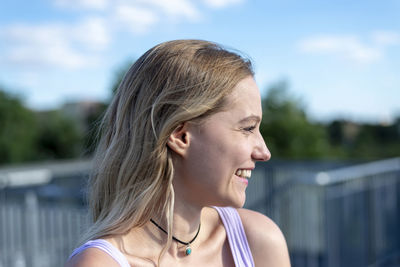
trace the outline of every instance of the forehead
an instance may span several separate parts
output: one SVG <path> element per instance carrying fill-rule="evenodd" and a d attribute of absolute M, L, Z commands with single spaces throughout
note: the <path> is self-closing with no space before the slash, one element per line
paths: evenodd
<path fill-rule="evenodd" d="M 261 104 L 261 98 L 260 94 L 259 89 L 253 77 L 250 76 L 240 81 L 234 88 L 232 92 L 227 98 L 227 110 L 236 111 L 244 116 L 248 116 L 255 115 L 261 117 L 262 113 Z"/>

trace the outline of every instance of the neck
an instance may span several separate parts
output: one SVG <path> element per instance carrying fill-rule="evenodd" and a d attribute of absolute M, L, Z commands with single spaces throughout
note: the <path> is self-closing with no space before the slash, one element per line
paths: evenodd
<path fill-rule="evenodd" d="M 201 219 L 202 207 L 194 205 L 190 202 L 180 197 L 179 194 L 175 194 L 173 221 L 172 230 L 171 234 L 176 238 L 184 242 L 189 242 L 194 238 L 198 230 Z M 128 235 L 123 237 L 123 244 L 129 247 L 137 247 L 137 243 L 149 244 L 143 246 L 143 255 L 147 255 L 151 258 L 156 258 L 160 255 L 158 253 L 163 249 L 168 236 L 154 225 L 150 221 L 143 227 L 131 229 Z M 186 257 L 184 248 L 185 246 L 175 241 L 173 241 L 168 253 L 169 254 L 175 257 Z M 168 232 L 167 221 L 164 215 L 160 214 L 152 216 L 153 220 L 166 231 Z M 196 250 L 199 243 L 201 243 L 202 237 L 207 228 L 207 224 L 202 223 L 199 234 L 190 246 Z M 153 255 L 156 250 L 158 252 Z"/>
<path fill-rule="evenodd" d="M 173 224 L 172 235 L 182 241 L 187 242 L 193 239 L 197 232 L 199 227 L 202 207 L 193 206 L 184 201 L 180 199 L 176 196 L 175 200 L 173 218 Z M 166 218 L 162 219 L 158 217 L 159 218 L 153 218 L 162 228 L 168 231 L 167 227 L 167 223 Z"/>
<path fill-rule="evenodd" d="M 174 220 L 173 235 L 181 239 L 185 237 L 185 240 L 190 240 L 194 235 L 197 231 L 200 223 L 201 223 L 201 213 L 202 207 L 191 206 L 179 199 L 175 199 L 174 212 Z"/>
<path fill-rule="evenodd" d="M 193 245 L 200 233 L 201 227 L 200 216 L 201 218 L 201 209 L 191 208 L 187 204 L 182 207 L 179 205 L 174 205 L 173 223 L 171 232 L 173 241 L 177 243 L 169 248 L 169 254 L 178 256 L 179 254 L 188 256 L 191 254 Z M 152 219 L 151 218 L 150 222 L 156 226 L 161 231 L 168 236 L 168 231 L 171 231 L 167 227 L 163 227 Z M 185 246 L 184 254 L 180 253 L 181 249 L 179 247 L 183 245 Z M 174 203 L 184 203 L 179 201 Z M 165 225 L 169 225 L 166 222 Z"/>

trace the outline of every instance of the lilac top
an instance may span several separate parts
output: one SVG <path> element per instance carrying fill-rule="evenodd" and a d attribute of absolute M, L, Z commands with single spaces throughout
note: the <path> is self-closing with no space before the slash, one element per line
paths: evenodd
<path fill-rule="evenodd" d="M 241 219 L 236 209 L 231 207 L 214 207 L 218 212 L 224 225 L 227 235 L 231 250 L 232 255 L 235 263 L 235 266 L 240 267 L 253 267 L 255 266 L 249 245 L 246 236 L 242 223 Z"/>
<path fill-rule="evenodd" d="M 239 267 L 254 267 L 254 261 L 251 252 L 240 217 L 236 209 L 229 207 L 213 207 L 218 211 L 225 228 L 232 255 L 236 266 Z M 75 249 L 69 258 L 71 258 L 88 248 L 97 248 L 102 250 L 111 256 L 122 267 L 131 267 L 124 255 L 119 250 L 106 240 L 100 239 L 95 240 L 91 240 L 79 247 Z"/>
<path fill-rule="evenodd" d="M 87 242 L 81 246 L 75 249 L 70 256 L 69 259 L 85 250 L 85 249 L 90 248 L 97 248 L 102 250 L 109 255 L 122 267 L 130 267 L 130 265 L 126 258 L 117 248 L 107 241 L 102 239 L 98 239 L 94 240 L 91 240 Z"/>

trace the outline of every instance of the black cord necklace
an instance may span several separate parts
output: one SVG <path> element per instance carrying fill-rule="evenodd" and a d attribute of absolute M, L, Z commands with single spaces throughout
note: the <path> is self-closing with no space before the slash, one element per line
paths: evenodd
<path fill-rule="evenodd" d="M 201 224 L 199 222 L 199 226 L 196 234 L 192 240 L 188 242 L 185 242 L 180 240 L 173 236 L 172 237 L 173 240 L 177 242 L 186 246 L 185 253 L 187 256 L 191 254 L 192 250 L 190 246 L 191 243 L 194 242 L 198 235 L 200 231 Z M 152 219 L 149 220 L 163 232 L 168 235 L 168 232 L 165 230 Z"/>

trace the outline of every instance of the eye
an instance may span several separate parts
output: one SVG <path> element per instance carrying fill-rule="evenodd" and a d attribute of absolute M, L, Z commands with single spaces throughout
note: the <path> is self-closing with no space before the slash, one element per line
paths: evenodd
<path fill-rule="evenodd" d="M 249 127 L 242 128 L 242 130 L 246 132 L 253 133 L 253 132 L 256 127 L 254 124 L 253 126 L 249 126 Z"/>

